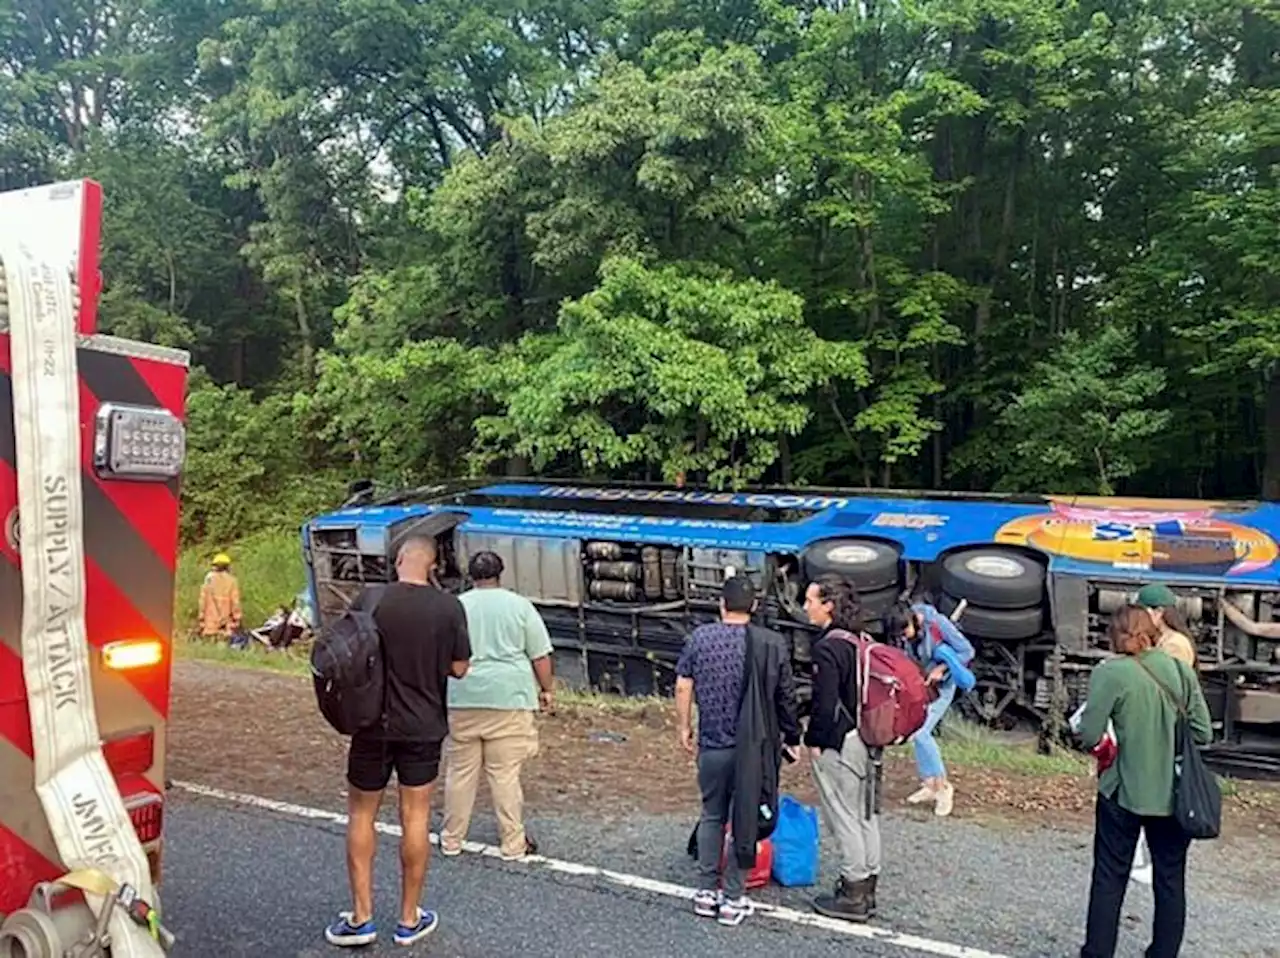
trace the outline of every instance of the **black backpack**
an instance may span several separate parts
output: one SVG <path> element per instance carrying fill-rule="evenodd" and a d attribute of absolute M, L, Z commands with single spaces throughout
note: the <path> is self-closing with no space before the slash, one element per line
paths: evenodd
<path fill-rule="evenodd" d="M 1173 816 L 1186 836 L 1193 840 L 1215 839 L 1219 836 L 1221 828 L 1221 790 L 1216 778 L 1206 765 L 1194 740 L 1187 714 L 1187 709 L 1167 686 L 1140 659 L 1134 659 L 1156 683 L 1177 711 L 1175 734 L 1174 803 Z"/>
<path fill-rule="evenodd" d="M 338 618 L 323 629 L 315 640 L 311 653 L 310 662 L 317 701 L 321 712 L 330 725 L 340 734 L 352 735 L 383 723 L 385 716 L 385 668 L 381 637 L 373 615 L 385 591 L 379 589 L 369 609 L 362 608 L 367 594 L 362 595 Z"/>

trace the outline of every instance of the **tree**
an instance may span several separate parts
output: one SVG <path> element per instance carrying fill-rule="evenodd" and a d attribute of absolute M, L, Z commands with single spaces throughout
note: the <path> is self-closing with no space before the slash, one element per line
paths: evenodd
<path fill-rule="evenodd" d="M 1002 412 L 998 420 L 1011 454 L 1004 457 L 1004 488 L 1067 492 L 1087 491 L 1099 495 L 1115 495 L 1117 482 L 1127 479 L 1154 460 L 1154 442 L 1170 422 L 1171 412 L 1152 406 L 1165 387 L 1164 371 L 1135 362 L 1136 345 L 1131 332 L 1109 324 L 1090 338 L 1070 330 L 1048 362 L 1039 363 L 1031 383 Z"/>
<path fill-rule="evenodd" d="M 776 285 L 737 279 L 724 270 L 647 266 L 635 259 L 615 258 L 604 263 L 599 288 L 562 308 L 557 333 L 531 336 L 501 354 L 483 387 L 501 404 L 501 414 L 477 420 L 479 466 L 508 455 L 528 458 L 536 470 L 567 467 L 593 473 L 652 465 L 668 482 L 685 475 L 723 486 L 758 479 L 779 457 L 779 436 L 798 436 L 811 416 L 806 400 L 816 390 L 841 380 L 861 385 L 866 375 L 865 360 L 857 344 L 824 342 L 804 325 L 801 300 Z"/>

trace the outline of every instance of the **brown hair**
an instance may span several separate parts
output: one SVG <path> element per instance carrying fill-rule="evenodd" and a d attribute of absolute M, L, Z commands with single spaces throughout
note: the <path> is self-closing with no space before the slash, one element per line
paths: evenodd
<path fill-rule="evenodd" d="M 1133 655 L 1154 647 L 1158 644 L 1160 632 L 1148 611 L 1140 606 L 1126 605 L 1113 614 L 1110 621 L 1108 632 L 1113 651 L 1120 654 Z"/>

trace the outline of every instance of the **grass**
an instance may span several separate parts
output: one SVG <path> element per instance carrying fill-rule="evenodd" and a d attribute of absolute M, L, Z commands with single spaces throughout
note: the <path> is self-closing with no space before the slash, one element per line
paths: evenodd
<path fill-rule="evenodd" d="M 223 546 L 200 546 L 184 550 L 179 558 L 176 580 L 176 631 L 180 637 L 192 634 L 197 624 L 200 588 L 213 556 L 225 550 L 233 559 L 233 570 L 240 584 L 245 627 L 255 628 L 280 606 L 289 604 L 306 583 L 300 533 L 296 531 L 264 532 Z"/>
<path fill-rule="evenodd" d="M 1034 746 L 1022 743 L 1012 743 L 996 731 L 966 720 L 953 713 L 948 713 L 942 724 L 939 741 L 945 761 L 956 765 L 971 766 L 1035 776 L 1060 775 L 1078 775 L 1088 770 L 1088 760 L 1079 754 L 1063 749 L 1056 749 L 1047 755 L 1041 755 Z"/>
<path fill-rule="evenodd" d="M 261 646 L 250 646 L 244 649 L 234 649 L 224 643 L 180 637 L 174 643 L 175 657 L 179 660 L 191 660 L 239 668 L 299 676 L 309 675 L 309 662 L 305 652 L 288 650 L 269 650 Z"/>

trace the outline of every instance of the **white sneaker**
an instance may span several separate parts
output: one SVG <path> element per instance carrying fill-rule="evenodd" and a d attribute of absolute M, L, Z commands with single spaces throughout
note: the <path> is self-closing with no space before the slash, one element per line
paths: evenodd
<path fill-rule="evenodd" d="M 720 904 L 717 917 L 719 924 L 729 926 L 738 926 L 755 911 L 753 904 L 749 898 L 744 896 L 734 899 L 725 898 Z"/>
<path fill-rule="evenodd" d="M 939 817 L 946 817 L 950 815 L 953 809 L 954 801 L 954 787 L 949 782 L 945 787 L 936 794 L 935 815 Z"/>
<path fill-rule="evenodd" d="M 928 786 L 923 786 L 915 792 L 908 796 L 906 800 L 907 804 L 916 805 L 923 804 L 928 802 L 935 801 L 936 794 L 932 788 Z"/>
<path fill-rule="evenodd" d="M 714 890 L 698 890 L 693 899 L 695 915 L 711 918 L 716 917 L 723 899 L 721 892 Z"/>

